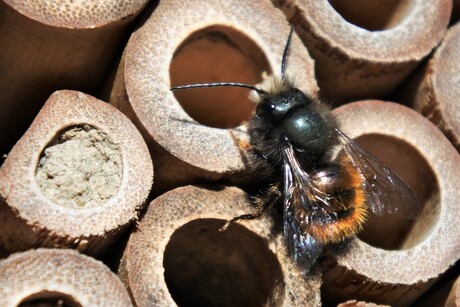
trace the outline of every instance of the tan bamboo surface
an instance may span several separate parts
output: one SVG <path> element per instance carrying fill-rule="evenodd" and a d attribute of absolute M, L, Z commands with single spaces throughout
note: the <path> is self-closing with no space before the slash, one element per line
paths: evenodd
<path fill-rule="evenodd" d="M 329 306 L 405 306 L 419 302 L 434 289 L 433 284 L 449 287 L 441 278 L 460 256 L 458 198 L 460 159 L 458 154 L 456 66 L 458 26 L 451 27 L 443 40 L 452 7 L 452 0 L 428 1 L 405 0 L 341 1 L 272 0 L 281 10 L 267 1 L 169 0 L 151 4 L 151 10 L 132 24 L 148 1 L 24 1 L 0 0 L 0 120 L 0 155 L 18 140 L 0 168 L 0 258 L 10 256 L 0 261 L 0 299 L 11 301 L 11 306 L 46 303 L 117 306 L 113 301 L 86 301 L 103 285 L 112 296 L 120 294 L 119 304 L 131 306 L 117 281 L 102 282 L 103 273 L 90 271 L 92 280 L 86 283 L 89 264 L 75 265 L 78 283 L 68 283 L 56 273 L 48 278 L 41 268 L 60 270 L 68 263 L 48 253 L 67 253 L 66 259 L 89 259 L 76 251 L 105 259 L 109 266 L 118 261 L 117 250 L 132 231 L 117 273 L 137 306 L 199 304 L 206 301 L 220 305 Z M 414 190 L 424 209 L 415 222 L 388 216 L 381 218 L 371 215 L 363 231 L 354 239 L 329 248 L 310 273 L 301 277 L 286 254 L 280 221 L 270 215 L 258 220 L 237 222 L 224 232 L 217 231 L 227 219 L 255 210 L 248 195 L 236 188 L 220 186 L 189 186 L 196 183 L 259 184 L 261 179 L 247 174 L 248 158 L 239 141 L 247 139 L 244 123 L 250 118 L 255 107 L 246 88 L 207 88 L 170 92 L 170 86 L 198 83 L 233 81 L 256 85 L 265 74 L 279 74 L 283 49 L 289 32 L 289 21 L 296 24 L 287 64 L 287 73 L 303 91 L 312 96 L 321 96 L 337 104 L 357 98 L 383 96 L 393 91 L 428 56 L 432 56 L 407 89 L 412 102 L 449 137 L 416 112 L 390 102 L 370 101 L 351 103 L 335 111 L 346 132 L 402 176 Z M 8 263 L 39 253 L 38 276 L 25 274 L 28 268 L 11 270 Z M 61 90 L 48 97 L 56 89 L 64 88 L 96 93 L 104 81 L 108 104 L 78 91 Z M 2 268 L 7 263 L 6 273 L 24 272 L 21 287 L 11 287 L 13 278 L 4 282 Z M 447 299 L 448 306 L 458 306 L 458 281 Z M 31 250 L 20 254 L 11 253 L 39 247 L 71 248 L 78 251 Z M 134 30 L 122 57 L 118 59 L 130 32 Z M 446 302 L 446 297 L 432 296 L 431 302 Z M 155 197 L 147 208 L 139 222 L 139 212 Z M 104 80 L 112 67 L 114 80 Z M 78 167 L 66 171 L 63 162 Z M 65 153 L 56 150 L 66 143 Z M 459 12 L 459 0 L 453 3 Z M 87 178 L 82 171 L 90 169 Z"/>
<path fill-rule="evenodd" d="M 445 306 L 448 307 L 459 307 L 460 305 L 460 277 L 459 277 L 454 284 L 447 299 Z"/>
<path fill-rule="evenodd" d="M 366 98 L 378 98 L 391 92 L 400 82 L 404 80 L 422 59 L 427 56 L 443 37 L 448 25 L 452 8 L 452 0 L 428 1 L 407 0 L 403 1 L 368 1 L 364 0 L 342 1 L 277 0 L 273 0 L 285 13 L 288 19 L 296 25 L 296 30 L 315 61 L 315 71 L 322 94 L 335 100 L 345 102 Z"/>
<path fill-rule="evenodd" d="M 219 231 L 226 221 L 236 215 L 250 212 L 254 209 L 246 194 L 237 188 L 217 186 L 207 188 L 203 187 L 186 186 L 172 190 L 155 199 L 138 225 L 137 231 L 133 232 L 129 240 L 120 269 L 120 276 L 129 289 L 137 306 L 164 306 L 205 303 L 215 306 L 260 306 L 264 304 L 268 306 L 320 306 L 320 276 L 313 274 L 306 278 L 302 277 L 293 266 L 283 247 L 281 234 L 273 230 L 274 225 L 268 217 L 234 224 L 224 231 Z"/>
<path fill-rule="evenodd" d="M 24 1 L 14 0 L 0 0 L 0 25 L 1 29 L 0 42 L 0 118 L 0 153 L 6 154 L 28 127 L 50 94 L 57 89 L 75 89 L 95 93 L 101 85 L 124 44 L 133 21 L 148 1 L 144 0 L 119 1 L 115 0 L 91 1 L 86 0 L 61 2 L 57 0 L 43 1 L 28 0 Z"/>
<path fill-rule="evenodd" d="M 438 129 L 430 122 L 415 111 L 395 103 L 379 101 L 362 101 L 339 107 L 335 112 L 344 132 L 361 143 L 364 147 L 401 176 L 413 189 L 422 207 L 421 215 L 414 221 L 386 215 L 381 218 L 371 214 L 367 223 L 358 238 L 331 254 L 324 260 L 323 295 L 333 300 L 358 299 L 396 306 L 406 306 L 423 294 L 434 282 L 456 262 L 460 254 L 460 244 L 458 240 L 460 232 L 459 215 L 457 208 L 458 188 L 460 181 L 460 157 L 455 149 Z"/>
<path fill-rule="evenodd" d="M 406 98 L 410 103 L 413 108 L 420 112 L 442 130 L 455 147 L 460 151 L 460 106 L 458 99 L 460 92 L 459 84 L 460 72 L 460 65 L 459 61 L 460 55 L 460 24 L 449 29 L 441 44 L 429 61 L 418 73 L 413 79 L 411 86 L 405 89 L 406 93 Z"/>
<path fill-rule="evenodd" d="M 346 302 L 338 304 L 337 307 L 388 307 L 388 305 L 378 305 L 374 303 L 363 302 L 363 301 L 350 300 Z"/>
<path fill-rule="evenodd" d="M 196 83 L 224 81 L 233 82 L 242 82 L 253 85 L 260 81 L 263 72 L 279 74 L 283 50 L 289 33 L 289 26 L 282 13 L 267 1 L 195 1 L 192 6 L 184 0 L 160 1 L 153 13 L 131 37 L 124 52 L 111 93 L 110 103 L 118 107 L 133 120 L 153 149 L 157 177 L 155 189 L 164 190 L 168 187 L 199 181 L 208 181 L 231 177 L 236 178 L 234 173 L 243 170 L 245 166 L 241 151 L 236 144 L 238 138 L 244 138 L 242 123 L 250 118 L 255 105 L 248 100 L 249 90 L 240 88 L 196 89 L 172 93 L 170 86 Z M 311 95 L 318 91 L 313 74 L 313 62 L 295 33 L 288 61 L 288 73 L 294 77 L 299 87 Z"/>
<path fill-rule="evenodd" d="M 38 249 L 14 254 L 0 261 L 0 305 L 4 307 L 29 306 L 104 306 L 123 307 L 132 306 L 129 295 L 121 282 L 113 272 L 101 262 L 72 250 L 58 249 Z"/>
<path fill-rule="evenodd" d="M 48 100 L 27 131 L 12 149 L 0 170 L 0 240 L 3 252 L 10 253 L 40 246 L 53 247 L 71 247 L 90 254 L 100 253 L 115 240 L 117 235 L 136 219 L 151 189 L 153 177 L 153 165 L 147 147 L 140 134 L 126 116 L 110 105 L 80 92 L 63 90 L 55 92 Z"/>
<path fill-rule="evenodd" d="M 459 283 L 458 282 L 460 274 L 459 273 L 459 264 L 457 263 L 452 267 L 422 296 L 415 302 L 414 301 L 413 306 L 427 307 L 436 306 L 460 306 L 458 296 L 458 287 Z"/>

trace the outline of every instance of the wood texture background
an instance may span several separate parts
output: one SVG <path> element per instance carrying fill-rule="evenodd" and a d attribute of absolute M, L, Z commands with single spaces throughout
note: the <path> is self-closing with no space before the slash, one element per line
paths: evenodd
<path fill-rule="evenodd" d="M 196 298 L 224 306 L 241 305 L 310 306 L 373 306 L 380 305 L 405 306 L 459 306 L 458 286 L 460 246 L 460 223 L 458 205 L 460 178 L 459 134 L 460 42 L 460 1 L 392 1 L 261 0 L 247 1 L 124 1 L 77 2 L 65 5 L 58 1 L 43 2 L 0 0 L 0 154 L 0 272 L 0 289 L 6 293 L 0 305 L 15 306 L 20 302 L 70 302 L 106 307 L 107 302 L 90 296 L 96 294 L 62 288 L 62 280 L 54 270 L 75 257 L 97 258 L 119 298 L 119 306 L 143 306 L 186 305 Z M 422 215 L 411 225 L 400 219 L 379 219 L 371 217 L 363 232 L 346 244 L 330 248 L 307 277 L 298 275 L 285 253 L 279 222 L 267 217 L 256 221 L 238 222 L 235 237 L 253 238 L 227 244 L 254 245 L 254 249 L 219 249 L 209 241 L 220 240 L 214 224 L 252 210 L 250 199 L 262 179 L 248 172 L 248 157 L 238 146 L 238 141 L 247 139 L 245 124 L 255 108 L 245 89 L 205 89 L 171 93 L 170 86 L 193 83 L 227 81 L 255 84 L 262 80 L 262 75 L 278 73 L 290 22 L 295 28 L 286 71 L 303 91 L 332 105 L 346 132 L 403 177 L 415 191 L 423 207 Z M 35 175 L 39 159 L 59 131 L 75 125 L 88 124 L 104 131 L 120 145 L 123 162 L 123 182 L 117 195 L 94 211 L 85 208 L 72 211 L 52 202 L 38 190 Z M 196 243 L 203 251 L 202 259 L 194 254 L 192 271 L 170 273 L 174 280 L 164 276 L 168 261 L 183 263 L 181 252 L 191 249 L 200 237 L 199 231 L 210 231 L 207 243 Z M 37 275 L 51 276 L 28 283 L 20 273 L 24 268 L 21 258 L 30 263 L 40 262 Z M 181 288 L 202 282 L 205 287 L 230 287 L 214 298 L 211 292 L 192 286 L 190 295 L 181 294 Z M 211 273 L 232 272 L 231 267 L 246 274 L 241 283 L 225 274 L 210 282 Z M 82 262 L 65 276 L 88 271 L 93 264 Z M 213 266 L 212 272 L 191 272 L 206 263 Z M 11 291 L 14 280 L 21 280 L 22 293 Z M 241 253 L 257 254 L 235 259 Z"/>

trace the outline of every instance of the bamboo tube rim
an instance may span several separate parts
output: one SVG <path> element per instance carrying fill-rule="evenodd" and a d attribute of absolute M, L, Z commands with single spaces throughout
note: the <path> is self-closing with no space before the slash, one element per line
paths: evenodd
<path fill-rule="evenodd" d="M 28 130 L 11 151 L 0 170 L 0 192 L 6 204 L 12 208 L 19 217 L 31 224 L 41 225 L 54 233 L 78 238 L 95 235 L 105 235 L 109 231 L 120 228 L 137 218 L 137 213 L 145 201 L 152 186 L 153 174 L 153 168 L 149 152 L 145 143 L 141 136 L 129 119 L 113 107 L 91 96 L 76 91 L 62 90 L 52 94 Z M 113 142 L 119 145 L 122 156 L 122 178 L 118 192 L 104 204 L 87 208 L 71 208 L 56 204 L 43 194 L 35 179 L 35 172 L 42 153 L 52 139 L 65 128 L 81 124 L 86 124 L 106 132 L 111 138 Z M 112 212 L 108 214 L 108 207 Z"/>
<path fill-rule="evenodd" d="M 452 141 L 456 147 L 460 150 L 460 109 L 458 105 L 457 99 L 460 93 L 458 86 L 458 71 L 460 67 L 457 62 L 458 58 L 458 52 L 460 45 L 460 25 L 456 25 L 449 30 L 443 40 L 439 47 L 436 51 L 431 61 L 435 67 L 431 72 L 432 91 L 438 102 L 434 108 L 439 110 L 441 119 L 435 118 L 441 121 L 437 124 Z M 431 116 L 437 117 L 435 114 L 428 114 Z"/>
<path fill-rule="evenodd" d="M 460 247 L 454 234 L 460 233 L 460 225 L 456 222 L 459 218 L 458 213 L 455 209 L 460 181 L 460 169 L 453 165 L 460 165 L 460 158 L 453 147 L 444 136 L 433 124 L 416 112 L 403 106 L 389 102 L 375 101 L 361 101 L 343 106 L 336 111 L 338 120 L 346 125 L 342 128 L 352 139 L 366 133 L 387 134 L 403 140 L 420 152 L 427 162 L 435 176 L 439 190 L 439 202 L 433 204 L 439 212 L 426 225 L 429 229 L 416 239 L 411 248 L 405 250 L 389 251 L 373 247 L 360 240 L 353 240 L 350 244 L 347 252 L 337 257 L 340 264 L 361 274 L 383 283 L 411 284 L 436 278 L 456 261 Z M 444 245 L 442 255 L 427 252 L 433 250 L 439 250 L 438 244 Z M 368 265 L 362 259 L 380 259 L 373 265 Z M 391 119 L 390 123 L 381 119 Z M 424 227 L 423 223 L 415 226 Z M 358 121 L 351 118 L 361 118 Z"/>
<path fill-rule="evenodd" d="M 290 29 L 283 15 L 268 2 L 260 1 L 235 5 L 231 2 L 208 1 L 194 2 L 193 6 L 183 5 L 182 1 L 171 1 L 169 2 L 160 2 L 155 11 L 145 23 L 132 36 L 125 51 L 124 74 L 127 96 L 139 120 L 156 142 L 174 156 L 191 165 L 207 171 L 221 174 L 241 170 L 245 167 L 239 148 L 236 145 L 234 135 L 244 138 L 245 132 L 243 127 L 230 130 L 209 127 L 198 124 L 186 113 L 170 90 L 170 64 L 177 49 L 191 34 L 216 25 L 230 27 L 242 33 L 255 43 L 265 55 L 272 71 L 279 71 L 283 48 Z M 309 93 L 316 93 L 317 88 L 313 74 L 313 63 L 298 37 L 294 35 L 291 50 L 289 71 L 296 77 L 300 88 Z M 151 35 L 158 29 L 158 25 L 164 25 L 171 22 L 171 17 L 178 14 L 178 6 L 181 10 L 181 23 L 174 22 L 174 26 L 167 27 L 158 35 Z M 274 36 L 273 31 L 280 34 Z"/>
<path fill-rule="evenodd" d="M 204 187 L 186 186 L 169 191 L 152 201 L 145 215 L 138 225 L 138 230 L 131 235 L 123 259 L 122 266 L 119 272 L 123 275 L 122 278 L 129 288 L 136 302 L 140 306 L 155 304 L 169 305 L 178 304 L 173 299 L 165 279 L 166 269 L 164 265 L 166 250 L 172 237 L 184 228 L 189 228 L 190 223 L 205 222 L 209 219 L 214 220 L 220 220 L 222 226 L 228 219 L 240 214 L 247 213 L 251 206 L 246 194 L 239 189 L 232 187 Z M 243 228 L 267 243 L 266 250 L 277 257 L 278 266 L 282 270 L 283 280 L 274 280 L 269 282 L 276 284 L 270 302 L 275 305 L 290 306 L 294 304 L 302 304 L 319 305 L 320 300 L 319 293 L 320 280 L 318 274 L 305 277 L 295 269 L 283 246 L 284 240 L 282 235 L 274 236 L 271 232 L 272 223 L 268 216 L 259 219 L 242 223 L 238 222 L 236 229 Z M 270 257 L 259 259 L 265 261 Z M 179 253 L 178 257 L 183 255 Z"/>
<path fill-rule="evenodd" d="M 96 1 L 82 0 L 63 3 L 62 1 L 28 1 L 6 0 L 4 2 L 13 9 L 26 17 L 46 25 L 74 29 L 91 29 L 113 23 L 129 17 L 139 12 L 149 1 L 143 0 L 113 1 L 103 0 L 105 1 Z"/>
<path fill-rule="evenodd" d="M 106 306 L 116 304 L 123 306 L 132 306 L 128 293 L 121 282 L 113 272 L 101 262 L 93 258 L 81 254 L 74 250 L 58 249 L 40 249 L 13 254 L 0 262 L 0 302 L 2 306 L 20 306 L 20 304 L 40 299 L 57 298 L 65 298 L 65 302 L 73 303 L 70 306 Z"/>
<path fill-rule="evenodd" d="M 438 2 L 407 0 L 411 10 L 407 10 L 403 19 L 392 28 L 381 31 L 369 31 L 346 21 L 327 0 L 316 1 L 293 0 L 300 10 L 307 13 L 302 14 L 308 21 L 317 36 L 326 41 L 332 46 L 353 59 L 364 59 L 377 62 L 391 60 L 401 62 L 419 60 L 428 54 L 431 50 L 440 40 L 446 31 L 452 7 L 452 0 L 443 0 Z M 410 29 L 423 29 L 415 32 Z"/>

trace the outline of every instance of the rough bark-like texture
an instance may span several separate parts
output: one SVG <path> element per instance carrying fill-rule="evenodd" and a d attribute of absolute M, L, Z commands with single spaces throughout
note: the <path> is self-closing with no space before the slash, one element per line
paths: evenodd
<path fill-rule="evenodd" d="M 13 148 L 0 169 L 0 194 L 1 198 L 0 213 L 0 246 L 2 252 L 12 252 L 40 246 L 54 247 L 65 246 L 76 248 L 87 253 L 98 253 L 108 246 L 120 231 L 126 228 L 137 216 L 148 196 L 153 180 L 153 166 L 147 147 L 140 134 L 126 116 L 113 107 L 88 95 L 73 91 L 58 91 L 51 96 L 29 129 Z M 69 129 L 86 135 L 86 143 L 76 142 L 75 138 L 68 139 Z M 73 143 L 73 150 L 66 150 L 65 143 Z M 93 134 L 89 142 L 88 133 Z M 98 156 L 99 163 L 94 164 Z M 89 153 L 81 152 L 88 149 Z"/>
<path fill-rule="evenodd" d="M 130 25 L 148 1 L 143 0 L 115 1 L 35 1 L 1 0 L 0 5 L 0 86 L 0 152 L 6 154 L 28 127 L 50 94 L 57 89 L 74 89 L 92 93 L 97 92 L 115 59 L 120 54 L 126 39 Z"/>
<path fill-rule="evenodd" d="M 415 111 L 394 103 L 377 101 L 364 101 L 350 104 L 339 108 L 335 112 L 344 132 L 355 138 L 367 149 L 402 177 L 413 189 L 422 207 L 422 212 L 415 221 L 385 215 L 381 218 L 371 215 L 359 237 L 326 258 L 323 264 L 326 269 L 324 276 L 323 295 L 331 300 L 357 299 L 398 306 L 408 305 L 416 299 L 445 272 L 456 262 L 460 254 L 460 232 L 458 204 L 458 187 L 460 183 L 460 158 L 455 149 L 435 126 Z"/>
<path fill-rule="evenodd" d="M 321 0 L 317 1 L 299 0 L 273 0 L 285 13 L 288 19 L 296 25 L 296 30 L 315 61 L 315 70 L 322 95 L 343 102 L 366 98 L 379 98 L 393 90 L 439 42 L 447 29 L 452 9 L 452 0 L 432 1 L 418 1 L 414 0 L 400 1 L 333 1 Z"/>
<path fill-rule="evenodd" d="M 37 249 L 11 255 L 6 259 L 0 261 L 0 305 L 4 307 L 29 306 L 118 306 L 123 307 L 132 306 L 128 293 L 116 275 L 112 272 L 101 262 L 72 250 L 52 249 Z"/>
<path fill-rule="evenodd" d="M 427 64 L 417 74 L 413 79 L 410 86 L 405 89 L 406 94 L 405 97 L 414 109 L 421 113 L 439 127 L 457 149 L 460 152 L 460 104 L 458 100 L 460 93 L 459 81 L 460 75 L 460 64 L 458 60 L 460 56 L 460 24 L 449 29 L 441 44 Z"/>
<path fill-rule="evenodd" d="M 182 0 L 160 1 L 154 12 L 132 36 L 124 53 L 124 59 L 120 65 L 110 98 L 110 102 L 128 114 L 155 150 L 159 177 L 156 184 L 170 187 L 176 185 L 199 181 L 227 178 L 244 169 L 244 159 L 235 139 L 245 137 L 244 128 L 238 125 L 249 118 L 254 107 L 247 99 L 250 91 L 240 88 L 188 90 L 174 93 L 169 90 L 172 85 L 222 81 L 256 84 L 260 80 L 263 72 L 280 74 L 282 53 L 289 33 L 289 26 L 282 13 L 268 1 L 251 1 L 243 3 L 239 1 L 195 1 L 192 5 Z M 293 76 L 300 88 L 310 94 L 316 94 L 317 88 L 313 73 L 313 62 L 295 34 L 288 59 L 287 73 Z M 224 130 L 229 126 L 238 128 Z"/>
<path fill-rule="evenodd" d="M 352 300 L 345 302 L 338 305 L 338 307 L 389 307 L 389 305 L 378 305 L 374 303 L 363 302 L 361 301 Z"/>
<path fill-rule="evenodd" d="M 457 280 L 454 284 L 448 297 L 445 306 L 448 307 L 459 307 L 460 305 L 460 278 L 457 278 Z"/>
<path fill-rule="evenodd" d="M 319 276 L 314 274 L 304 277 L 294 268 L 290 259 L 285 253 L 282 236 L 273 228 L 273 224 L 268 217 L 257 220 L 235 223 L 224 231 L 218 231 L 228 219 L 240 214 L 247 213 L 254 209 L 246 194 L 237 188 L 214 187 L 210 189 L 189 186 L 173 190 L 155 199 L 150 205 L 144 217 L 139 223 L 137 231 L 132 234 L 125 252 L 120 270 L 122 278 L 129 288 L 137 306 L 175 305 L 198 305 L 206 303 L 216 306 L 268 305 L 273 306 L 320 306 L 319 285 Z"/>

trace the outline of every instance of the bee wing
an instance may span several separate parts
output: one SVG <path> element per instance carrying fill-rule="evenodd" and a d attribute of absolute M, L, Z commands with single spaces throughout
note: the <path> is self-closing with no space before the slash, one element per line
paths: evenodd
<path fill-rule="evenodd" d="M 293 261 L 302 273 L 307 273 L 313 265 L 321 253 L 323 248 L 323 244 L 319 243 L 311 237 L 308 233 L 304 234 L 301 230 L 298 221 L 296 221 L 293 215 L 286 211 L 284 213 L 284 234 L 289 255 Z"/>
<path fill-rule="evenodd" d="M 287 248 L 291 258 L 301 271 L 307 273 L 320 254 L 324 245 L 316 241 L 308 232 L 308 224 L 311 220 L 312 216 L 311 214 L 317 211 L 318 215 L 314 217 L 317 220 L 323 219 L 325 222 L 338 217 L 318 208 L 313 208 L 308 196 L 307 192 L 311 185 L 311 180 L 307 173 L 302 170 L 295 157 L 291 146 L 284 148 L 284 210 L 283 214 L 284 230 Z M 309 208 L 312 210 L 306 210 L 304 216 L 304 220 L 300 220 L 296 210 L 305 210 L 304 208 Z"/>
<path fill-rule="evenodd" d="M 375 157 L 350 138 L 340 130 L 336 129 L 340 138 L 340 142 L 355 168 L 356 168 L 363 178 L 363 187 L 366 193 L 369 206 L 376 215 L 382 215 L 386 213 L 397 214 L 402 217 L 409 218 L 415 218 L 420 212 L 420 206 L 413 191 L 397 174 L 392 171 Z"/>

